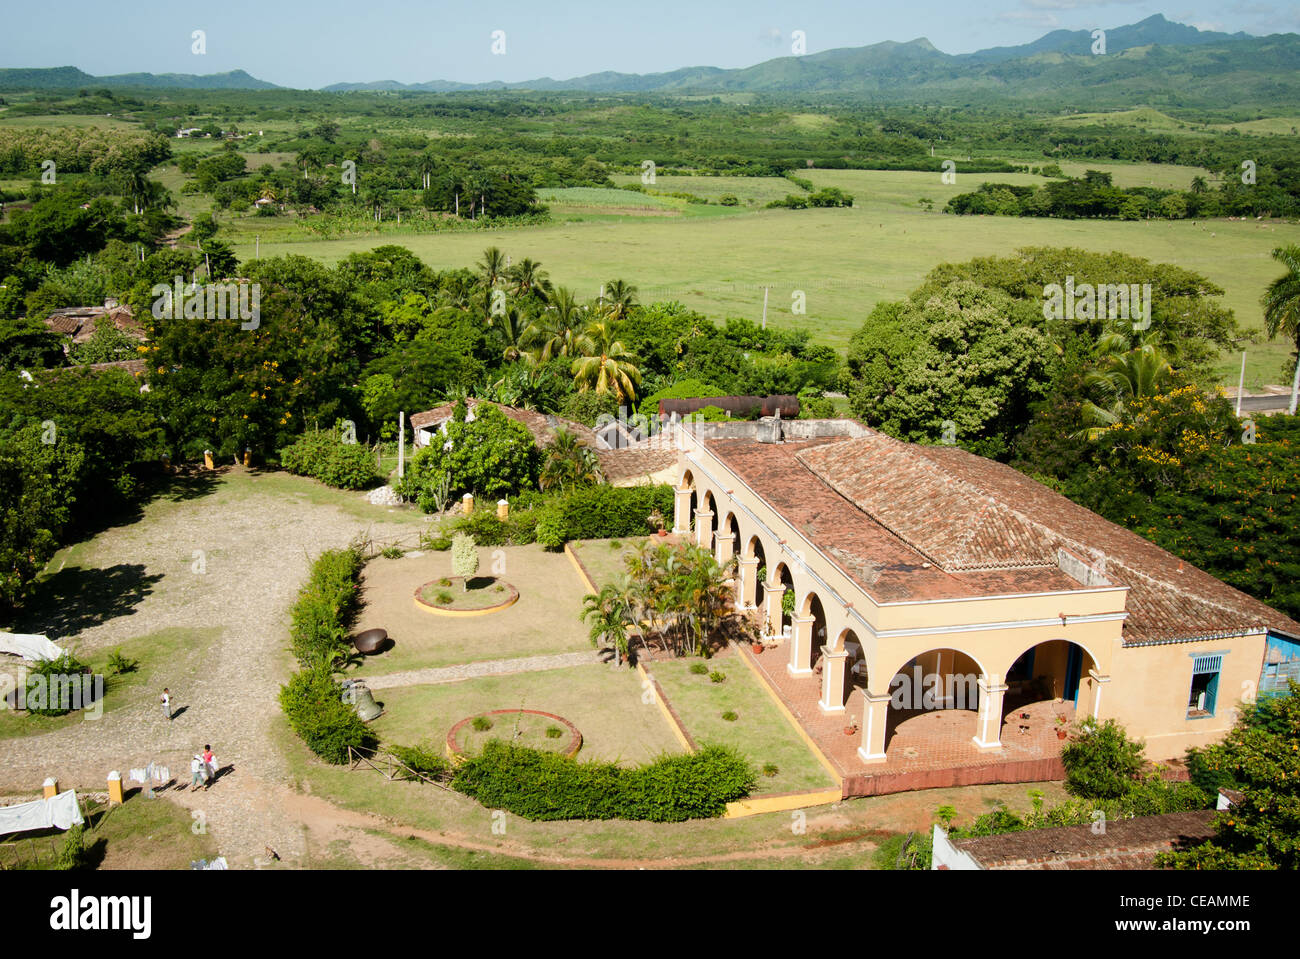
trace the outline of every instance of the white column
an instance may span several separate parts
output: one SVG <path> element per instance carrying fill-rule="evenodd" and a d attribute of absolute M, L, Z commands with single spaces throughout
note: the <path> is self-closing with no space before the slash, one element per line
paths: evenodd
<path fill-rule="evenodd" d="M 976 735 L 972 738 L 975 744 L 981 751 L 989 751 L 1001 749 L 1000 735 L 1002 724 L 1004 695 L 1008 687 L 998 675 L 981 675 L 978 681 L 980 699 Z"/>

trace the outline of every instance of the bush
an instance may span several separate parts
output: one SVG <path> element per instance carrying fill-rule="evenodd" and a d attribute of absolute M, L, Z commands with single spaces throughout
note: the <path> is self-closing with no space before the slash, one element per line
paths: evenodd
<path fill-rule="evenodd" d="M 319 664 L 323 658 L 348 649 L 349 631 L 359 604 L 359 579 L 362 566 L 360 549 L 348 548 L 327 551 L 321 554 L 313 564 L 308 581 L 301 589 L 291 612 L 291 648 L 301 667 L 310 667 Z"/>
<path fill-rule="evenodd" d="M 352 706 L 344 702 L 342 690 L 329 669 L 313 668 L 294 674 L 287 685 L 281 688 L 278 700 L 291 728 L 315 754 L 325 761 L 336 765 L 348 762 L 348 747 L 373 750 L 378 744 L 378 739 L 357 715 Z"/>
<path fill-rule="evenodd" d="M 704 675 L 709 672 L 708 667 L 703 663 L 693 663 L 689 668 L 690 672 L 697 675 Z"/>
<path fill-rule="evenodd" d="M 725 681 L 726 675 L 720 671 L 714 671 L 709 674 L 710 681 L 715 684 L 719 684 Z"/>
<path fill-rule="evenodd" d="M 467 492 L 492 500 L 536 485 L 540 456 L 532 435 L 526 427 L 508 417 L 495 405 L 485 402 L 474 406 L 474 420 L 466 422 L 467 410 L 463 404 L 459 405 L 440 440 L 425 447 L 416 454 L 405 477 L 397 486 L 397 492 L 408 500 L 415 500 L 423 511 L 433 512 L 437 505 L 435 493 L 445 481 L 447 493 L 454 499 Z"/>
<path fill-rule="evenodd" d="M 373 484 L 377 477 L 373 455 L 369 447 L 353 443 L 344 443 L 339 435 L 331 431 L 314 431 L 301 436 L 292 444 L 280 450 L 280 461 L 283 468 L 292 473 L 311 477 L 335 488 L 350 489 L 362 489 Z"/>
<path fill-rule="evenodd" d="M 738 718 L 738 714 L 734 711 L 728 710 L 721 713 L 721 718 L 729 722 L 735 722 Z"/>
<path fill-rule="evenodd" d="M 1061 756 L 1066 772 L 1065 789 L 1072 795 L 1084 798 L 1103 799 L 1120 799 L 1131 790 L 1138 779 L 1144 764 L 1144 744 L 1129 740 L 1123 727 L 1111 718 L 1100 724 L 1089 716 L 1080 725 L 1080 732 L 1062 750 Z"/>
<path fill-rule="evenodd" d="M 559 549 L 570 540 L 636 536 L 643 536 L 647 529 L 647 517 L 655 510 L 671 516 L 674 506 L 674 495 L 671 485 L 620 487 L 602 485 L 577 489 L 553 499 L 542 510 L 536 525 L 536 541 L 550 549 Z"/>
<path fill-rule="evenodd" d="M 84 687 L 80 685 L 82 675 L 87 673 L 87 667 L 69 652 L 65 652 L 55 659 L 40 660 L 27 666 L 25 708 L 30 715 L 59 716 L 69 713 L 74 700 L 81 698 Z"/>
<path fill-rule="evenodd" d="M 490 730 L 493 725 L 492 721 L 483 716 L 477 716 L 472 722 L 473 729 L 480 732 Z"/>
<path fill-rule="evenodd" d="M 629 769 L 607 762 L 579 762 L 559 754 L 522 747 L 491 739 L 477 757 L 471 757 L 458 769 L 451 786 L 489 808 L 503 809 L 530 820 L 615 819 L 673 822 L 721 816 L 727 803 L 746 797 L 756 784 L 755 772 L 743 758 L 727 747 L 709 746 L 694 754 L 664 756 L 645 766 Z"/>
<path fill-rule="evenodd" d="M 395 745 L 389 745 L 386 750 L 396 759 L 414 772 L 440 780 L 451 772 L 451 763 L 431 746 L 419 746 L 407 747 Z M 409 780 L 417 778 L 399 771 L 395 778 Z"/>
<path fill-rule="evenodd" d="M 139 667 L 139 661 L 124 656 L 121 652 L 120 648 L 115 648 L 111 653 L 108 658 L 107 664 L 110 671 L 115 675 L 120 675 L 133 672 Z"/>
<path fill-rule="evenodd" d="M 88 867 L 86 850 L 84 840 L 84 825 L 74 825 L 66 832 L 54 865 L 55 870 L 70 871 L 84 869 Z"/>

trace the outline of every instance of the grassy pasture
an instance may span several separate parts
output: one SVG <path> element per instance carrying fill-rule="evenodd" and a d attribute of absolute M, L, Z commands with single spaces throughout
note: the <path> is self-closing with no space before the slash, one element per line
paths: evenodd
<path fill-rule="evenodd" d="M 1225 301 L 1246 329 L 1262 329 L 1259 297 L 1279 270 L 1269 254 L 1278 245 L 1300 242 L 1300 223 L 1212 221 L 1075 221 L 1001 217 L 954 217 L 920 209 L 919 199 L 929 197 L 938 211 L 951 195 L 976 188 L 985 179 L 1032 183 L 1041 179 L 1027 175 L 962 175 L 959 166 L 956 186 L 943 185 L 935 173 L 876 171 L 800 171 L 819 187 L 839 186 L 856 195 L 853 209 L 755 210 L 744 215 L 605 219 L 601 222 L 563 222 L 522 229 L 355 237 L 282 243 L 262 233 L 262 256 L 297 253 L 333 264 L 351 253 L 394 241 L 406 245 L 436 269 L 463 267 L 476 261 L 485 247 L 496 244 L 513 256 L 538 258 L 554 280 L 593 297 L 602 283 L 619 276 L 637 285 L 642 301 L 675 299 L 718 319 L 737 315 L 757 320 L 762 316 L 763 286 L 770 286 L 768 321 L 780 326 L 813 328 L 819 340 L 842 349 L 876 303 L 906 296 L 935 264 L 1010 253 L 1023 245 L 1075 246 L 1100 252 L 1118 250 L 1199 271 L 1226 290 Z M 1281 382 L 1287 347 L 1277 340 L 1248 347 L 1247 385 Z M 1105 167 L 1141 183 L 1157 175 L 1190 179 L 1196 170 L 1113 164 Z M 717 190 L 743 190 L 748 180 L 708 177 Z M 795 316 L 790 311 L 794 289 L 807 293 L 807 315 Z M 241 260 L 253 255 L 251 237 L 230 236 Z M 1239 356 L 1224 357 L 1220 372 L 1234 384 Z"/>

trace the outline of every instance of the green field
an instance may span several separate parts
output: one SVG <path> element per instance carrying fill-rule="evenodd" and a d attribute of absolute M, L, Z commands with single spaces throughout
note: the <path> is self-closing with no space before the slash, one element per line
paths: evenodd
<path fill-rule="evenodd" d="M 516 259 L 527 256 L 540 260 L 555 282 L 574 288 L 580 296 L 594 296 L 604 282 L 617 276 L 637 285 L 641 301 L 678 300 L 717 319 L 735 316 L 759 320 L 763 309 L 763 287 L 770 286 L 768 320 L 777 326 L 811 328 L 819 340 L 842 349 L 877 302 L 905 297 L 936 264 L 1009 253 L 1027 245 L 1075 246 L 1100 252 L 1117 250 L 1201 272 L 1226 290 L 1224 301 L 1246 329 L 1262 329 L 1259 296 L 1279 271 L 1269 252 L 1279 245 L 1300 242 L 1300 224 L 1280 222 L 1100 221 L 951 216 L 924 210 L 919 201 L 928 197 L 938 211 L 951 196 L 974 189 L 985 179 L 1027 183 L 1041 180 L 1028 175 L 960 174 L 955 185 L 944 185 L 936 173 L 873 171 L 804 171 L 817 186 L 841 186 L 857 197 L 852 209 L 758 210 L 711 217 L 601 217 L 599 222 L 560 222 L 537 227 L 420 234 L 400 231 L 335 239 L 283 240 L 262 230 L 261 255 L 295 253 L 334 264 L 351 253 L 387 243 L 403 243 L 436 269 L 471 266 L 486 246 L 497 245 Z M 1247 386 L 1281 382 L 1288 349 L 1280 340 L 1248 346 Z M 1196 169 L 1132 165 L 1079 164 L 1114 171 L 1117 184 L 1189 182 Z M 738 194 L 750 183 L 740 178 L 692 178 Z M 233 232 L 228 235 L 241 259 L 253 256 L 252 236 Z M 1240 356 L 1224 356 L 1219 371 L 1234 385 Z M 791 314 L 792 291 L 806 293 L 807 315 Z"/>

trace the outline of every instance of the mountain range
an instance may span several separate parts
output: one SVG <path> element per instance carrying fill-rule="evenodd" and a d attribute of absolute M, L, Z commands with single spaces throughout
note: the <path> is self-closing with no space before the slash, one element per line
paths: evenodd
<path fill-rule="evenodd" d="M 1094 55 L 1091 31 L 1055 30 L 1028 44 L 947 55 L 923 38 L 772 59 L 747 68 L 687 67 L 656 74 L 597 73 L 565 80 L 542 78 L 524 82 L 467 84 L 442 79 L 413 84 L 390 81 L 332 84 L 321 89 L 327 92 L 374 91 L 447 92 L 493 90 L 692 94 L 743 92 L 779 94 L 847 94 L 886 100 L 923 100 L 929 102 L 967 102 L 977 95 L 1026 102 L 1060 101 L 1083 92 L 1093 109 L 1143 102 L 1187 106 L 1202 104 L 1300 104 L 1300 35 L 1292 33 L 1264 37 L 1199 30 L 1156 14 L 1138 23 L 1107 30 L 1105 55 Z M 140 73 L 95 77 L 72 66 L 47 69 L 0 69 L 0 90 L 65 89 L 92 87 L 148 89 L 241 90 L 284 89 L 240 70 L 206 76 Z"/>

